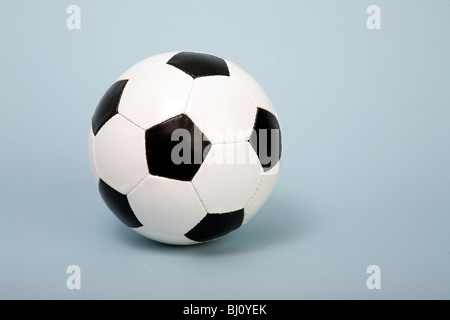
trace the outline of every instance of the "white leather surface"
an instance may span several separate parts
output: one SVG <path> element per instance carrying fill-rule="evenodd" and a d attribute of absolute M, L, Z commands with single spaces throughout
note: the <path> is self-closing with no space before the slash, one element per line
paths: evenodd
<path fill-rule="evenodd" d="M 146 160 L 144 131 L 120 115 L 118 114 L 107 121 L 97 134 L 94 141 L 94 150 L 98 173 L 101 179 L 109 185 L 121 193 L 126 194 L 148 175 L 148 169 Z"/>
<path fill-rule="evenodd" d="M 189 239 L 182 234 L 173 234 L 161 232 L 152 229 L 146 226 L 142 226 L 133 230 L 146 237 L 163 243 L 175 245 L 191 245 L 200 243 Z"/>
<path fill-rule="evenodd" d="M 257 190 L 251 199 L 246 206 L 244 210 L 244 217 L 243 224 L 244 224 L 251 220 L 264 204 L 270 195 L 275 185 L 278 175 L 281 164 L 281 158 L 280 161 L 270 170 L 265 173 L 262 181 Z"/>
<path fill-rule="evenodd" d="M 271 101 L 263 89 L 255 79 L 250 75 L 235 64 L 227 60 L 227 64 L 230 72 L 230 76 L 238 82 L 244 87 L 254 100 L 257 106 L 261 108 L 265 109 L 269 111 L 275 115 L 277 115 L 276 111 Z"/>
<path fill-rule="evenodd" d="M 187 115 L 190 117 L 211 142 L 216 143 L 235 142 L 247 140 L 250 136 L 256 116 L 256 104 L 246 91 L 235 81 L 229 77 L 225 76 L 209 76 L 195 79 L 186 110 Z M 228 132 L 232 132 L 231 139 L 226 137 Z"/>
<path fill-rule="evenodd" d="M 141 72 L 129 80 L 122 94 L 118 111 L 125 117 L 145 130 L 183 112 L 185 108 L 193 80 L 190 76 L 178 69 L 170 65 L 163 64 L 151 67 Z"/>
<path fill-rule="evenodd" d="M 166 52 L 168 53 L 163 53 L 148 57 L 138 62 L 122 74 L 116 81 L 121 80 L 129 79 L 137 74 L 142 71 L 146 70 L 147 68 L 161 64 L 164 64 L 178 52 Z"/>
<path fill-rule="evenodd" d="M 190 230 L 203 219 L 206 213 L 191 183 L 186 181 L 180 181 L 150 175 L 132 191 L 128 195 L 128 199 L 131 207 L 136 216 L 143 225 L 153 230 L 166 233 L 179 234 L 183 235 Z"/>
<path fill-rule="evenodd" d="M 99 181 L 99 177 L 96 166 L 95 162 L 94 145 L 94 140 L 95 138 L 92 129 L 92 127 L 89 132 L 88 143 L 88 149 L 89 163 L 90 167 L 95 183 L 98 183 Z"/>
<path fill-rule="evenodd" d="M 241 209 L 247 204 L 256 190 L 262 178 L 262 168 L 256 154 L 251 146 L 248 142 L 240 142 L 240 143 L 213 145 L 199 170 L 193 179 L 192 182 L 204 206 L 208 213 L 220 213 L 229 212 Z M 243 148 L 248 157 L 244 163 L 227 163 L 224 159 L 223 155 L 235 153 L 237 149 Z"/>

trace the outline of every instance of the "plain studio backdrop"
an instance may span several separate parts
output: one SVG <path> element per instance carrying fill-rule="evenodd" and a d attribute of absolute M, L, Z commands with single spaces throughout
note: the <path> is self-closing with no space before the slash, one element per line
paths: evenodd
<path fill-rule="evenodd" d="M 1 53 L 0 104 L 0 299 L 88 299 L 92 298 L 177 299 L 407 299 L 450 298 L 450 36 L 450 1 L 437 1 L 297 1 L 19 1 L 3 1 L 0 16 Z M 97 191 L 88 165 L 87 140 L 91 118 L 100 97 L 121 73 L 137 62 L 153 54 L 178 50 L 207 52 L 232 61 L 252 75 L 266 91 L 278 111 L 284 142 L 283 166 L 274 191 L 261 211 L 245 226 L 218 241 L 190 247 L 173 247 L 148 240 L 122 225 L 106 207 Z M 66 285 L 71 265 L 79 266 L 81 289 L 69 290 Z M 80 29 L 68 29 L 68 6 L 76 4 L 80 10 Z M 368 29 L 369 5 L 378 5 L 380 29 Z M 378 266 L 381 288 L 369 290 L 367 283 L 372 265 Z"/>

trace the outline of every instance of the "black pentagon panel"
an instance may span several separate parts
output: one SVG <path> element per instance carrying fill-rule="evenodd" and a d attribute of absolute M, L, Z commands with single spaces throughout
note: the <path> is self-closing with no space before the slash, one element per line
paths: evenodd
<path fill-rule="evenodd" d="M 103 96 L 98 105 L 92 118 L 92 127 L 94 135 L 96 135 L 103 125 L 118 112 L 118 107 L 122 93 L 128 80 L 121 80 L 114 83 L 106 92 Z"/>
<path fill-rule="evenodd" d="M 186 114 L 180 114 L 148 129 L 145 134 L 146 142 L 146 150 L 147 162 L 150 174 L 184 181 L 190 181 L 194 176 L 200 167 L 210 148 L 211 143 Z"/>
<path fill-rule="evenodd" d="M 208 54 L 193 52 L 180 52 L 172 57 L 167 63 L 183 71 L 193 77 L 194 79 L 199 77 L 210 76 L 215 76 L 219 75 L 226 76 L 230 76 L 229 70 L 225 60 L 215 56 Z"/>
<path fill-rule="evenodd" d="M 99 187 L 99 191 L 104 201 L 108 207 L 116 216 L 119 220 L 127 226 L 131 228 L 136 228 L 142 226 L 141 222 L 138 220 L 131 208 L 126 195 L 124 195 L 111 187 L 102 180 L 100 178 Z"/>
<path fill-rule="evenodd" d="M 227 213 L 215 214 L 208 213 L 192 230 L 185 234 L 186 237 L 194 241 L 203 242 L 213 240 L 221 237 L 235 230 L 241 226 L 243 221 L 244 215 L 244 209 L 239 210 Z"/>
<path fill-rule="evenodd" d="M 264 109 L 258 107 L 255 122 L 252 134 L 249 141 L 253 148 L 256 152 L 264 170 L 267 171 L 274 167 L 277 164 L 281 157 L 282 151 L 282 142 L 280 126 L 276 116 Z"/>

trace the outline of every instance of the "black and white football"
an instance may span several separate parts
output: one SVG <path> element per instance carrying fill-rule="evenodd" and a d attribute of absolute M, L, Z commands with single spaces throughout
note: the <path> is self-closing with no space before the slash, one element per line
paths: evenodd
<path fill-rule="evenodd" d="M 124 224 L 146 237 L 161 242 L 180 245 L 195 244 L 220 238 L 248 222 L 260 209 L 272 191 L 281 166 L 281 133 L 277 114 L 267 95 L 253 78 L 233 63 L 209 54 L 194 52 L 171 52 L 150 57 L 134 65 L 115 81 L 101 99 L 94 113 L 89 138 L 89 154 L 91 167 L 101 196 L 108 207 Z"/>

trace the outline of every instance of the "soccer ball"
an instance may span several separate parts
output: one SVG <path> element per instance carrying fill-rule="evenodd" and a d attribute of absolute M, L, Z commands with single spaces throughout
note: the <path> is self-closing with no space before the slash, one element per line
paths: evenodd
<path fill-rule="evenodd" d="M 219 238 L 235 230 L 250 220 L 262 206 L 272 191 L 281 165 L 281 135 L 277 114 L 267 95 L 253 78 L 233 63 L 209 54 L 194 52 L 171 52 L 150 57 L 134 65 L 115 81 L 101 99 L 94 113 L 89 138 L 89 155 L 91 167 L 101 196 L 106 204 L 121 222 L 145 237 L 164 243 L 182 245 L 201 243 Z"/>

